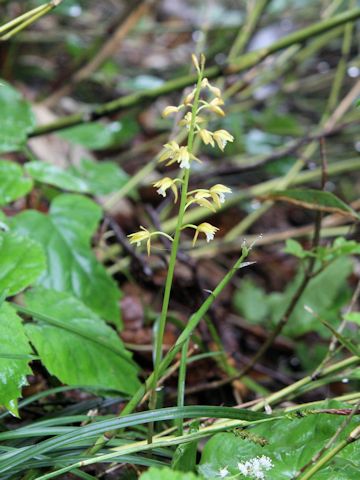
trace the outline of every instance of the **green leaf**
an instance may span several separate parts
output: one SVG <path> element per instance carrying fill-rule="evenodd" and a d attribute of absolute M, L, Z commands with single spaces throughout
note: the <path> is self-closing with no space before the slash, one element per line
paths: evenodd
<path fill-rule="evenodd" d="M 113 162 L 104 161 L 98 162 L 88 159 L 82 159 L 78 166 L 72 166 L 66 170 L 54 165 L 38 161 L 30 162 L 25 166 L 26 170 L 33 178 L 39 182 L 48 184 L 65 190 L 82 193 L 91 193 L 95 195 L 105 195 L 121 189 L 128 181 L 128 175 Z"/>
<path fill-rule="evenodd" d="M 21 319 L 7 302 L 3 302 L 0 308 L 0 333 L 1 337 L 0 348 L 0 405 L 4 406 L 14 415 L 18 416 L 17 400 L 21 395 L 21 389 L 26 383 L 26 375 L 31 374 L 31 370 L 28 365 L 29 361 L 29 355 L 32 351 L 24 331 Z M 25 358 L 15 358 L 15 356 L 21 356 L 22 354 Z"/>
<path fill-rule="evenodd" d="M 83 179 L 86 183 L 88 187 L 88 191 L 96 195 L 106 195 L 121 189 L 128 182 L 129 178 L 128 174 L 120 168 L 116 163 L 109 161 L 96 162 L 89 159 L 83 158 L 78 166 L 71 166 L 69 171 L 75 175 Z"/>
<path fill-rule="evenodd" d="M 0 256 L 1 260 L 0 279 L 0 293 L 6 291 L 7 296 L 17 294 L 36 281 L 40 275 L 46 268 L 46 260 L 44 252 L 41 246 L 36 242 L 30 239 L 14 233 L 0 231 Z"/>
<path fill-rule="evenodd" d="M 313 279 L 309 283 L 289 320 L 287 325 L 284 330 L 285 334 L 291 337 L 297 337 L 311 331 L 316 331 L 323 335 L 326 331 L 318 317 L 325 319 L 330 323 L 337 321 L 337 316 L 341 307 L 347 300 L 349 290 L 346 283 L 347 278 L 351 274 L 353 267 L 351 260 L 347 257 L 338 259 L 332 263 L 323 271 Z M 284 293 L 273 293 L 267 296 L 267 300 L 271 313 L 271 319 L 274 326 L 283 315 L 287 307 L 299 285 L 302 280 L 302 272 L 299 272 L 295 279 L 289 284 Z M 315 316 L 303 307 L 308 306 L 316 314 Z"/>
<path fill-rule="evenodd" d="M 253 324 L 257 324 L 263 321 L 266 317 L 269 311 L 269 308 L 265 291 L 257 286 L 250 280 L 244 280 L 241 284 L 240 288 L 235 292 L 233 299 L 233 303 L 235 310 L 239 313 L 249 322 Z"/>
<path fill-rule="evenodd" d="M 5 160 L 0 160 L 0 206 L 5 205 L 27 194 L 32 188 L 33 184 L 32 180 L 23 176 L 23 171 L 20 166 L 13 162 Z"/>
<path fill-rule="evenodd" d="M 91 150 L 99 150 L 117 146 L 127 142 L 138 132 L 139 128 L 135 119 L 129 117 L 122 120 L 109 123 L 97 122 L 88 123 L 69 128 L 64 130 L 59 133 L 60 137 L 73 143 L 81 145 Z"/>
<path fill-rule="evenodd" d="M 89 191 L 87 183 L 73 175 L 69 172 L 55 165 L 39 161 L 34 161 L 26 164 L 25 168 L 28 174 L 40 183 L 44 183 L 55 186 L 62 189 L 81 193 Z"/>
<path fill-rule="evenodd" d="M 227 467 L 230 475 L 239 474 L 238 463 L 247 461 L 255 457 L 265 455 L 272 460 L 273 468 L 265 473 L 265 478 L 273 480 L 293 479 L 296 474 L 325 444 L 335 433 L 344 420 L 341 416 L 321 414 L 311 414 L 303 418 L 297 419 L 282 419 L 274 422 L 262 424 L 251 429 L 252 434 L 267 438 L 269 444 L 262 446 L 238 437 L 231 433 L 221 433 L 214 436 L 208 441 L 202 454 L 200 471 L 206 479 L 219 478 L 219 472 L 221 468 Z M 357 477 L 351 476 L 352 472 L 343 470 L 344 477 L 339 477 L 335 472 L 339 469 L 339 465 L 343 465 L 345 460 L 352 459 L 354 467 L 360 468 L 360 445 L 356 441 L 337 454 L 330 467 L 325 467 L 320 472 L 329 474 L 320 478 L 330 480 L 338 480 L 342 478 L 346 480 L 352 480 Z M 359 424 L 359 418 L 351 420 L 349 424 L 341 433 L 339 438 L 344 439 L 354 427 Z M 328 406 L 335 408 L 340 404 L 331 401 Z"/>
<path fill-rule="evenodd" d="M 333 194 L 329 192 L 312 189 L 291 189 L 287 190 L 277 191 L 265 197 L 275 200 L 285 201 L 309 209 L 341 214 L 350 216 L 358 219 L 359 217 L 357 213 L 348 205 Z"/>
<path fill-rule="evenodd" d="M 202 478 L 192 473 L 186 473 L 172 470 L 171 468 L 160 468 L 152 467 L 140 476 L 140 480 L 194 480 Z"/>
<path fill-rule="evenodd" d="M 308 252 L 304 251 L 303 247 L 302 246 L 298 241 L 291 239 L 287 239 L 286 241 L 286 245 L 284 251 L 284 252 L 302 259 L 306 257 L 308 253 Z"/>
<path fill-rule="evenodd" d="M 0 141 L 0 152 L 7 152 L 19 150 L 23 147 L 27 139 L 28 133 L 33 129 L 35 122 L 33 114 L 29 103 L 23 99 L 21 94 L 7 83 L 1 80 L 0 91 L 0 104 L 1 118 Z"/>
<path fill-rule="evenodd" d="M 80 384 L 114 389 L 125 393 L 132 394 L 139 388 L 140 384 L 137 378 L 138 369 L 115 331 L 81 302 L 67 293 L 49 290 L 39 287 L 26 293 L 25 298 L 26 305 L 41 316 L 32 315 L 37 324 L 26 324 L 26 330 L 27 334 L 49 372 L 57 377 L 64 383 L 72 385 Z M 64 328 L 46 322 L 46 315 L 64 324 Z"/>
<path fill-rule="evenodd" d="M 352 322 L 357 324 L 360 325 L 360 312 L 350 312 L 344 315 L 344 319 L 348 322 Z"/>
<path fill-rule="evenodd" d="M 101 208 L 90 199 L 78 195 L 64 194 L 56 197 L 52 203 L 48 215 L 29 210 L 14 217 L 14 223 L 16 230 L 37 240 L 45 249 L 48 261 L 48 268 L 40 278 L 38 283 L 47 288 L 71 293 L 78 298 L 101 317 L 120 326 L 118 301 L 120 296 L 120 292 L 116 284 L 96 258 L 90 247 L 90 240 L 96 229 L 101 216 Z"/>

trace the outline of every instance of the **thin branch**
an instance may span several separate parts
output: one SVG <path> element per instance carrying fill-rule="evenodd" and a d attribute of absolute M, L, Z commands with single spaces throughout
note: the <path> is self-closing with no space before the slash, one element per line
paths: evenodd
<path fill-rule="evenodd" d="M 210 79 L 242 72 L 256 65 L 269 56 L 285 48 L 294 44 L 301 43 L 309 39 L 350 21 L 354 21 L 360 17 L 360 9 L 356 8 L 340 14 L 332 18 L 327 19 L 293 33 L 275 42 L 270 46 L 251 52 L 245 54 L 225 65 L 216 65 L 205 70 L 204 75 Z M 95 108 L 83 113 L 63 117 L 52 123 L 37 127 L 30 133 L 30 137 L 42 135 L 80 124 L 89 122 L 122 111 L 158 98 L 160 96 L 182 89 L 196 82 L 196 75 L 187 75 L 167 82 L 159 88 L 145 90 L 141 92 L 131 94 L 120 98 Z"/>

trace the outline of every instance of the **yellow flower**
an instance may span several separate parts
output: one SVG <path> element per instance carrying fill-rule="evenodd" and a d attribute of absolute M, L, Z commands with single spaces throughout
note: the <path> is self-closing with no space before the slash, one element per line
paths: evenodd
<path fill-rule="evenodd" d="M 209 192 L 214 202 L 219 209 L 221 206 L 221 204 L 225 202 L 225 194 L 231 193 L 232 191 L 230 188 L 224 185 L 220 184 L 216 184 L 209 189 Z"/>
<path fill-rule="evenodd" d="M 180 149 L 180 148 L 177 142 L 173 141 L 171 141 L 163 146 L 164 148 L 164 152 L 160 155 L 159 160 L 160 163 L 169 159 L 174 159 L 174 158 L 178 153 Z"/>
<path fill-rule="evenodd" d="M 174 194 L 174 203 L 176 203 L 178 198 L 178 193 L 175 181 L 168 177 L 164 177 L 164 178 L 160 180 L 153 184 L 154 187 L 157 188 L 157 192 L 158 194 L 164 196 L 162 197 L 166 197 L 166 190 L 171 189 Z"/>
<path fill-rule="evenodd" d="M 180 126 L 186 126 L 187 129 L 190 129 L 190 127 L 192 120 L 192 113 L 190 112 L 189 111 L 179 123 Z M 205 118 L 196 115 L 195 120 L 195 125 L 197 125 L 205 120 L 203 119 Z"/>
<path fill-rule="evenodd" d="M 216 97 L 220 98 L 221 96 L 221 91 L 219 88 L 212 85 L 207 78 L 205 78 L 202 80 L 201 87 L 204 88 L 208 88 Z"/>
<path fill-rule="evenodd" d="M 220 98 L 216 97 L 207 104 L 207 108 L 211 111 L 219 115 L 220 116 L 225 116 L 225 112 L 219 106 L 224 104 L 224 101 Z"/>
<path fill-rule="evenodd" d="M 209 191 L 210 190 L 203 189 L 199 189 L 192 192 L 189 192 L 188 197 L 189 195 L 188 201 L 185 207 L 186 210 L 190 205 L 191 205 L 195 203 L 202 207 L 207 208 L 214 212 L 216 212 L 216 210 L 209 200 L 207 199 L 212 197 Z M 192 197 L 191 194 L 196 194 Z"/>
<path fill-rule="evenodd" d="M 210 144 L 213 148 L 215 145 L 214 141 L 212 137 L 212 132 L 206 129 L 200 129 L 199 132 L 199 134 L 201 138 L 205 145 L 206 145 Z"/>
<path fill-rule="evenodd" d="M 221 129 L 222 130 L 218 130 L 213 133 L 213 137 L 217 144 L 220 149 L 220 150 L 224 151 L 225 145 L 226 147 L 227 142 L 233 142 L 234 138 L 230 133 L 225 130 Z"/>
<path fill-rule="evenodd" d="M 188 150 L 187 147 L 183 146 L 184 147 L 180 147 L 180 150 L 177 157 L 177 161 L 178 161 L 180 168 L 184 168 L 189 169 L 190 167 L 190 155 Z"/>
<path fill-rule="evenodd" d="M 179 112 L 179 107 L 173 106 L 167 106 L 164 110 L 163 109 L 162 116 L 166 118 L 167 117 L 172 114 L 175 113 Z"/>
<path fill-rule="evenodd" d="M 193 100 L 195 95 L 196 89 L 194 88 L 184 99 L 184 105 L 188 106 L 189 104 L 190 106 Z"/>
<path fill-rule="evenodd" d="M 200 233 L 204 233 L 206 237 L 206 241 L 208 242 L 214 239 L 215 234 L 219 229 L 216 227 L 206 222 L 204 222 L 197 226 L 193 241 L 193 245 L 195 245 L 197 238 Z"/>
<path fill-rule="evenodd" d="M 133 233 L 129 235 L 128 236 L 130 244 L 134 244 L 138 247 L 140 246 L 141 242 L 147 240 L 147 251 L 148 255 L 150 255 L 151 243 L 151 234 L 145 227 L 141 226 L 140 227 L 140 231 Z"/>

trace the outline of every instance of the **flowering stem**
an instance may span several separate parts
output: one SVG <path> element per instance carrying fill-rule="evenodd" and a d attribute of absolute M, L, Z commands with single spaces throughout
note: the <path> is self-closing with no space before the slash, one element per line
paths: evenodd
<path fill-rule="evenodd" d="M 150 397 L 149 408 L 153 410 L 156 406 L 156 387 L 160 374 L 160 366 L 162 358 L 162 348 L 168 310 L 173 278 L 183 221 L 187 199 L 188 186 L 190 175 L 190 169 L 184 167 L 184 173 L 182 179 L 181 197 L 176 228 L 172 245 L 165 287 L 161 315 L 157 326 L 155 340 L 155 347 L 154 370 L 152 385 L 151 386 L 152 392 Z M 201 88 L 201 83 L 203 76 L 203 64 L 199 73 L 193 103 L 191 120 L 188 137 L 187 148 L 190 155 L 192 153 L 195 131 L 195 127 L 196 115 L 199 103 L 199 99 Z M 149 440 L 151 443 L 153 431 L 153 424 L 149 424 Z"/>

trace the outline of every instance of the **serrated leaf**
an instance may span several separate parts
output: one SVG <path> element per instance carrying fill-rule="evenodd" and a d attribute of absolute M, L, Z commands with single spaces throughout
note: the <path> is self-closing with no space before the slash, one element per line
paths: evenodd
<path fill-rule="evenodd" d="M 28 134 L 33 128 L 35 124 L 35 120 L 29 103 L 25 101 L 20 93 L 6 82 L 1 79 L 0 92 L 0 104 L 1 118 L 0 141 L 0 152 L 8 152 L 17 150 L 23 147 L 27 139 Z"/>
<path fill-rule="evenodd" d="M 0 279 L 0 292 L 6 291 L 8 296 L 17 294 L 35 282 L 38 278 L 46 269 L 46 258 L 41 245 L 29 238 L 13 233 L 0 231 L 0 256 L 1 260 Z"/>
<path fill-rule="evenodd" d="M 48 184 L 65 190 L 82 193 L 91 193 L 95 195 L 105 195 L 118 190 L 124 186 L 128 180 L 128 175 L 113 162 L 104 161 L 98 162 L 88 159 L 82 159 L 78 166 L 72 166 L 66 170 L 54 165 L 38 161 L 30 162 L 25 165 L 26 170 L 33 178 L 39 182 Z"/>
<path fill-rule="evenodd" d="M 48 262 L 48 268 L 39 279 L 38 283 L 47 288 L 71 293 L 78 298 L 101 317 L 120 326 L 118 301 L 120 297 L 120 292 L 112 278 L 108 275 L 104 267 L 96 258 L 90 247 L 90 240 L 96 229 L 101 216 L 101 209 L 97 204 L 88 198 L 77 195 L 64 194 L 57 197 L 52 203 L 48 214 L 29 210 L 14 217 L 15 228 L 21 233 L 25 234 L 38 241 L 43 247 L 46 253 Z"/>
<path fill-rule="evenodd" d="M 87 385 L 113 389 L 130 394 L 134 393 L 140 385 L 137 376 L 138 368 L 131 358 L 131 354 L 127 351 L 115 331 L 91 310 L 80 301 L 67 293 L 48 290 L 40 287 L 25 293 L 25 304 L 34 312 L 33 317 L 37 323 L 26 325 L 26 333 L 40 356 L 41 360 L 50 373 L 56 376 L 64 383 L 72 385 Z M 47 323 L 46 316 L 59 321 L 59 324 L 63 323 L 65 328 Z"/>
<path fill-rule="evenodd" d="M 208 479 L 219 478 L 219 471 L 226 466 L 229 471 L 229 476 L 239 474 L 238 462 L 244 462 L 256 457 L 266 455 L 272 460 L 273 468 L 268 471 L 263 471 L 265 478 L 273 480 L 293 479 L 301 469 L 325 444 L 335 433 L 344 420 L 341 416 L 321 414 L 311 414 L 303 418 L 297 419 L 284 419 L 269 423 L 262 424 L 251 429 L 252 434 L 267 438 L 268 444 L 264 446 L 259 445 L 238 437 L 231 433 L 222 433 L 214 435 L 205 446 L 201 460 L 200 472 Z M 329 480 L 338 480 L 342 478 L 349 480 L 354 480 L 350 472 L 343 477 L 338 477 L 335 472 L 338 471 L 339 461 L 343 463 L 346 459 L 352 459 L 354 467 L 360 468 L 360 446 L 357 441 L 336 455 L 330 467 L 325 466 L 320 472 L 329 475 L 320 477 Z M 354 427 L 359 424 L 359 419 L 352 419 L 350 423 L 340 434 L 341 439 L 345 438 Z M 332 405 L 335 409 L 339 404 L 331 401 L 327 406 Z"/>
<path fill-rule="evenodd" d="M 171 468 L 160 468 L 152 467 L 140 476 L 140 480 L 196 480 L 202 478 L 192 473 L 186 473 L 172 470 Z"/>
<path fill-rule="evenodd" d="M 3 302 L 0 308 L 0 333 L 1 337 L 0 348 L 0 405 L 4 406 L 14 415 L 18 416 L 17 405 L 17 400 L 21 395 L 21 389 L 26 383 L 26 375 L 33 373 L 28 365 L 30 359 L 29 355 L 32 351 L 24 331 L 21 319 L 7 302 Z"/>
<path fill-rule="evenodd" d="M 23 171 L 20 166 L 13 162 L 5 160 L 0 160 L 0 206 L 5 205 L 27 194 L 32 188 L 33 184 L 32 180 L 23 176 Z"/>
<path fill-rule="evenodd" d="M 291 189 L 287 190 L 277 191 L 265 197 L 268 199 L 284 201 L 309 209 L 316 210 L 350 216 L 358 219 L 359 217 L 357 213 L 348 205 L 330 192 L 312 189 Z"/>

